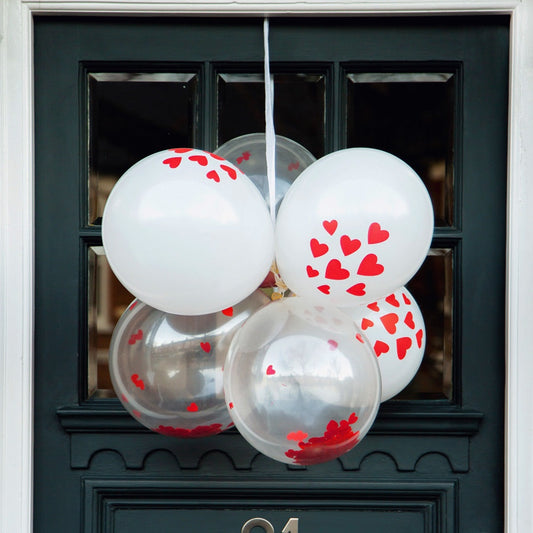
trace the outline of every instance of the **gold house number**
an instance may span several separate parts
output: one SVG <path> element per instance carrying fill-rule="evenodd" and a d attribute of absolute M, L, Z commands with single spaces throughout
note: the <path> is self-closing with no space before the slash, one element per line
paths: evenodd
<path fill-rule="evenodd" d="M 271 523 L 267 520 L 263 518 L 252 518 L 245 523 L 241 529 L 241 533 L 250 533 L 254 527 L 259 527 L 263 529 L 267 533 L 276 533 Z M 281 533 L 298 533 L 298 518 L 290 518 L 284 527 Z"/>

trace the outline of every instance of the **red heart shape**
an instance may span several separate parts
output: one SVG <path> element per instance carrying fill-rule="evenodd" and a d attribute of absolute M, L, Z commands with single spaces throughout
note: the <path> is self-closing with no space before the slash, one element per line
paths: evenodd
<path fill-rule="evenodd" d="M 140 328 L 137 332 L 131 335 L 128 341 L 128 344 L 133 345 L 138 341 L 143 339 L 143 332 Z"/>
<path fill-rule="evenodd" d="M 210 179 L 214 180 L 216 182 L 220 182 L 220 178 L 218 174 L 215 170 L 210 170 L 206 175 L 207 178 Z"/>
<path fill-rule="evenodd" d="M 308 436 L 308 434 L 300 430 L 298 431 L 289 433 L 287 436 L 288 441 L 289 440 L 293 440 L 299 442 L 305 440 Z"/>
<path fill-rule="evenodd" d="M 385 299 L 386 302 L 395 307 L 399 307 L 400 305 L 394 294 L 388 295 Z"/>
<path fill-rule="evenodd" d="M 328 285 L 322 285 L 317 287 L 317 289 L 323 293 L 329 295 L 330 293 L 330 286 Z"/>
<path fill-rule="evenodd" d="M 381 354 L 386 353 L 389 351 L 389 345 L 379 340 L 375 342 L 374 347 L 374 352 L 378 358 Z"/>
<path fill-rule="evenodd" d="M 293 162 L 288 165 L 288 169 L 289 171 L 293 170 L 297 170 L 299 167 L 299 162 Z"/>
<path fill-rule="evenodd" d="M 357 239 L 352 239 L 347 235 L 343 235 L 340 239 L 341 248 L 345 256 L 350 255 L 358 250 L 361 246 L 361 241 Z"/>
<path fill-rule="evenodd" d="M 329 221 L 325 220 L 322 224 L 324 228 L 330 235 L 334 234 L 337 228 L 338 224 L 337 220 L 333 220 Z"/>
<path fill-rule="evenodd" d="M 377 302 L 373 302 L 373 303 L 367 305 L 367 309 L 368 308 L 376 312 L 379 312 L 380 310 L 380 309 Z"/>
<path fill-rule="evenodd" d="M 142 379 L 140 379 L 138 374 L 133 374 L 132 376 L 131 374 L 131 379 L 135 386 L 143 390 L 145 389 L 145 385 Z"/>
<path fill-rule="evenodd" d="M 319 257 L 325 254 L 329 251 L 329 248 L 327 244 L 321 243 L 315 238 L 314 238 L 310 240 L 310 248 L 314 258 Z"/>
<path fill-rule="evenodd" d="M 418 348 L 420 348 L 422 347 L 423 331 L 421 328 L 416 334 L 416 337 Z"/>
<path fill-rule="evenodd" d="M 368 244 L 377 244 L 386 241 L 389 237 L 389 232 L 386 230 L 382 230 L 380 224 L 375 222 L 369 226 L 368 235 Z"/>
<path fill-rule="evenodd" d="M 176 153 L 184 153 L 194 150 L 191 148 L 177 148 L 169 150 L 172 151 Z"/>
<path fill-rule="evenodd" d="M 269 375 L 274 375 L 276 372 L 272 365 L 269 365 L 266 371 L 266 374 Z"/>
<path fill-rule="evenodd" d="M 415 324 L 413 318 L 413 316 L 412 312 L 408 312 L 404 320 L 404 322 L 410 329 L 414 329 L 415 328 Z"/>
<path fill-rule="evenodd" d="M 234 311 L 232 306 L 221 311 L 225 316 L 233 316 Z"/>
<path fill-rule="evenodd" d="M 234 406 L 233 402 L 229 402 L 229 406 L 228 404 L 229 409 L 233 409 L 234 407 Z"/>
<path fill-rule="evenodd" d="M 194 402 L 193 402 L 188 406 L 187 407 L 187 411 L 192 412 L 196 412 L 198 411 L 198 407 L 196 403 Z"/>
<path fill-rule="evenodd" d="M 363 283 L 358 283 L 346 289 L 346 292 L 355 296 L 362 296 L 366 294 L 365 287 L 367 286 Z"/>
<path fill-rule="evenodd" d="M 307 265 L 306 269 L 308 277 L 313 278 L 311 277 L 315 277 L 319 275 L 319 271 L 312 268 L 311 266 Z"/>
<path fill-rule="evenodd" d="M 367 254 L 363 259 L 360 264 L 357 274 L 365 276 L 376 276 L 381 274 L 384 270 L 384 266 L 377 262 L 377 256 L 374 254 Z"/>
<path fill-rule="evenodd" d="M 169 165 L 170 168 L 177 168 L 180 164 L 182 160 L 182 158 L 180 157 L 172 157 L 164 160 L 163 163 Z"/>
<path fill-rule="evenodd" d="M 346 279 L 350 276 L 350 272 L 342 267 L 340 261 L 336 259 L 332 259 L 328 264 L 326 268 L 325 275 L 327 279 L 337 280 L 341 280 Z"/>
<path fill-rule="evenodd" d="M 412 342 L 411 338 L 407 337 L 402 337 L 397 339 L 396 343 L 397 351 L 398 358 L 401 360 L 405 357 L 408 349 L 412 347 Z"/>
<path fill-rule="evenodd" d="M 361 334 L 359 333 L 357 333 L 356 336 L 356 338 L 359 342 L 364 343 L 364 340 Z"/>
<path fill-rule="evenodd" d="M 331 350 L 335 350 L 338 346 L 338 342 L 332 339 L 328 340 L 328 342 L 330 349 Z"/>
<path fill-rule="evenodd" d="M 380 318 L 380 319 L 384 326 L 387 332 L 392 335 L 392 334 L 396 333 L 396 325 L 399 320 L 398 314 L 394 313 L 390 313 L 381 317 Z"/>
<path fill-rule="evenodd" d="M 187 158 L 191 161 L 192 161 L 196 162 L 202 166 L 207 166 L 208 162 L 208 160 L 206 156 L 202 155 L 192 155 Z"/>
<path fill-rule="evenodd" d="M 363 331 L 369 328 L 370 327 L 374 326 L 374 323 L 370 320 L 366 318 L 363 318 L 361 322 L 361 328 Z"/>
<path fill-rule="evenodd" d="M 247 151 L 242 153 L 242 156 L 241 156 L 237 158 L 237 163 L 240 164 L 244 161 L 248 161 L 248 160 L 250 157 L 250 152 Z"/>
<path fill-rule="evenodd" d="M 402 292 L 403 299 L 406 305 L 411 305 L 411 302 L 409 298 L 403 293 Z"/>
<path fill-rule="evenodd" d="M 237 171 L 233 168 L 229 166 L 222 164 L 221 163 L 220 168 L 225 171 L 232 180 L 236 180 L 237 178 Z"/>
<path fill-rule="evenodd" d="M 201 342 L 200 345 L 203 351 L 207 353 L 209 353 L 211 349 L 211 346 L 209 342 Z"/>

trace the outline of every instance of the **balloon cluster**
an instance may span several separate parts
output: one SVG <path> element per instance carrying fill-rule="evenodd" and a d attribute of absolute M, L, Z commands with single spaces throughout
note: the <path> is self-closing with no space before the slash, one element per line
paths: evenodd
<path fill-rule="evenodd" d="M 309 465 L 331 460 L 352 449 L 370 429 L 381 402 L 397 394 L 415 375 L 425 350 L 425 329 L 420 309 L 404 285 L 420 267 L 428 251 L 433 231 L 432 205 L 425 186 L 413 170 L 400 159 L 379 150 L 356 148 L 338 151 L 306 165 L 282 198 L 274 225 L 261 192 L 242 170 L 242 163 L 250 163 L 251 152 L 238 147 L 231 161 L 219 155 L 187 147 L 159 152 L 141 160 L 122 176 L 106 203 L 102 225 L 103 241 L 110 266 L 120 281 L 137 298 L 121 318 L 113 334 L 110 352 L 110 372 L 116 392 L 128 411 L 150 429 L 170 436 L 197 437 L 215 434 L 232 425 L 259 451 L 280 462 Z M 272 272 L 282 293 L 288 287 L 287 297 L 271 302 L 258 288 Z M 300 161 L 288 161 L 288 171 L 299 167 Z"/>

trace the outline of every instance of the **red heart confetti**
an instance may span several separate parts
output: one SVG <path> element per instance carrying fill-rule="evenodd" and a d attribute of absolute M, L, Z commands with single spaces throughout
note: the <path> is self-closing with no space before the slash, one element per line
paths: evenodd
<path fill-rule="evenodd" d="M 211 349 L 211 346 L 209 342 L 201 342 L 200 345 L 203 351 L 207 353 L 209 353 Z"/>
<path fill-rule="evenodd" d="M 189 152 L 193 150 L 192 148 L 176 148 L 169 150 L 172 151 L 176 153 L 182 154 L 183 153 Z"/>
<path fill-rule="evenodd" d="M 187 406 L 187 411 L 192 412 L 197 412 L 199 409 L 196 403 L 195 402 L 191 402 L 189 406 Z"/>
<path fill-rule="evenodd" d="M 396 325 L 399 320 L 398 314 L 394 313 L 390 313 L 380 317 L 380 319 L 384 326 L 387 332 L 392 335 L 392 334 L 396 333 Z"/>
<path fill-rule="evenodd" d="M 418 348 L 421 348 L 422 344 L 423 334 L 423 330 L 421 329 L 417 331 L 416 336 L 416 337 Z"/>
<path fill-rule="evenodd" d="M 293 440 L 299 442 L 305 440 L 308 436 L 308 434 L 300 430 L 297 430 L 299 431 L 289 433 L 287 436 L 288 441 L 289 440 Z"/>
<path fill-rule="evenodd" d="M 346 292 L 355 296 L 362 296 L 366 294 L 365 287 L 367 286 L 363 283 L 358 283 L 346 289 Z"/>
<path fill-rule="evenodd" d="M 360 333 L 357 333 L 356 336 L 356 338 L 359 342 L 364 343 L 364 339 Z"/>
<path fill-rule="evenodd" d="M 410 300 L 406 295 L 405 293 L 402 293 L 403 299 L 406 305 L 411 305 L 411 301 Z"/>
<path fill-rule="evenodd" d="M 229 317 L 233 316 L 234 311 L 233 307 L 229 307 L 221 311 L 225 316 L 229 316 Z"/>
<path fill-rule="evenodd" d="M 168 158 L 163 161 L 163 164 L 169 165 L 170 168 L 177 168 L 180 164 L 182 160 L 182 158 L 180 157 L 170 157 L 172 158 Z"/>
<path fill-rule="evenodd" d="M 352 254 L 358 250 L 361 246 L 361 241 L 357 239 L 352 239 L 347 235 L 343 235 L 340 239 L 340 244 L 344 255 L 347 256 Z"/>
<path fill-rule="evenodd" d="M 380 224 L 375 222 L 369 226 L 368 235 L 368 244 L 377 244 L 386 241 L 389 237 L 389 232 L 386 230 L 382 230 Z"/>
<path fill-rule="evenodd" d="M 208 162 L 208 160 L 206 156 L 204 155 L 192 155 L 187 158 L 191 161 L 196 162 L 202 166 L 207 166 Z"/>
<path fill-rule="evenodd" d="M 248 161 L 250 157 L 250 152 L 246 151 L 241 154 L 243 155 L 237 158 L 237 163 L 240 164 L 244 161 Z"/>
<path fill-rule="evenodd" d="M 218 174 L 215 170 L 210 170 L 206 175 L 207 178 L 210 179 L 214 180 L 216 182 L 220 182 L 220 178 Z"/>
<path fill-rule="evenodd" d="M 396 342 L 398 358 L 401 360 L 405 357 L 408 349 L 412 347 L 412 342 L 411 338 L 407 337 L 400 337 L 402 338 L 398 338 Z"/>
<path fill-rule="evenodd" d="M 227 165 L 222 164 L 221 163 L 220 168 L 225 171 L 232 180 L 236 180 L 237 178 L 237 171 L 233 168 Z"/>
<path fill-rule="evenodd" d="M 377 262 L 377 256 L 374 254 L 367 254 L 363 259 L 358 269 L 357 274 L 365 276 L 376 276 L 381 274 L 384 270 L 384 266 Z"/>
<path fill-rule="evenodd" d="M 415 324 L 413 318 L 413 316 L 412 312 L 408 312 L 404 320 L 404 322 L 410 329 L 414 329 L 415 328 Z"/>
<path fill-rule="evenodd" d="M 388 344 L 378 340 L 379 341 L 376 341 L 373 348 L 375 353 L 378 358 L 381 354 L 389 352 L 389 348 Z"/>
<path fill-rule="evenodd" d="M 327 253 L 329 249 L 328 245 L 323 243 L 321 243 L 315 238 L 314 238 L 310 240 L 310 248 L 314 258 L 319 257 Z"/>
<path fill-rule="evenodd" d="M 342 267 L 340 261 L 336 259 L 332 259 L 328 264 L 326 268 L 325 275 L 327 279 L 337 280 L 341 280 L 346 279 L 350 276 L 350 272 Z"/>
<path fill-rule="evenodd" d="M 338 342 L 332 339 L 328 340 L 328 342 L 330 349 L 330 350 L 334 350 L 338 348 Z"/>
<path fill-rule="evenodd" d="M 328 285 L 322 285 L 317 287 L 317 289 L 323 293 L 329 295 L 330 293 L 330 286 Z"/>
<path fill-rule="evenodd" d="M 145 389 L 145 385 L 142 379 L 140 379 L 138 374 L 134 374 L 132 375 L 131 376 L 131 380 L 135 385 L 137 387 L 143 390 Z"/>
<path fill-rule="evenodd" d="M 369 319 L 365 318 L 363 318 L 361 322 L 361 328 L 363 331 L 369 328 L 374 326 L 374 322 Z"/>
<path fill-rule="evenodd" d="M 309 265 L 307 265 L 306 269 L 308 277 L 313 278 L 311 277 L 315 277 L 319 275 L 319 271 L 315 269 L 314 269 Z"/>
<path fill-rule="evenodd" d="M 400 305 L 400 304 L 396 298 L 397 297 L 393 294 L 390 295 L 385 298 L 385 300 L 386 302 L 395 307 L 399 307 Z"/>
<path fill-rule="evenodd" d="M 374 302 L 369 304 L 368 303 L 367 308 L 374 311 L 379 313 L 380 309 L 377 302 Z"/>
<path fill-rule="evenodd" d="M 128 344 L 133 345 L 138 341 L 142 340 L 143 338 L 143 332 L 140 328 L 137 332 L 131 335 L 128 341 Z"/>
<path fill-rule="evenodd" d="M 299 162 L 293 162 L 288 165 L 288 169 L 289 171 L 296 170 L 299 168 Z"/>
<path fill-rule="evenodd" d="M 329 221 L 325 220 L 322 224 L 324 228 L 330 235 L 334 234 L 337 228 L 338 224 L 337 220 L 333 220 Z"/>
<path fill-rule="evenodd" d="M 269 375 L 274 375 L 276 372 L 272 365 L 269 365 L 266 371 L 266 374 Z"/>

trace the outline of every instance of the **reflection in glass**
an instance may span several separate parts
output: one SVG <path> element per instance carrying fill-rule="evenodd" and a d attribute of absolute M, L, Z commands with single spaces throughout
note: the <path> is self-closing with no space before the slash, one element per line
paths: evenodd
<path fill-rule="evenodd" d="M 448 73 L 349 73 L 346 78 L 347 87 L 346 132 L 348 147 L 362 146 L 380 149 L 392 153 L 406 162 L 420 175 L 429 190 L 433 203 L 436 226 L 453 226 L 454 143 L 455 75 Z"/>
<path fill-rule="evenodd" d="M 325 121 L 325 76 L 321 74 L 281 73 L 273 75 L 274 83 L 274 118 L 276 133 L 299 143 L 312 153 L 317 158 L 324 155 Z M 264 78 L 262 74 L 242 73 L 220 73 L 217 78 L 217 110 L 218 114 L 217 135 L 217 146 L 245 134 L 265 132 L 265 110 Z"/>
<path fill-rule="evenodd" d="M 88 251 L 88 270 L 89 274 L 88 297 L 88 397 L 115 397 L 110 378 L 108 364 L 108 356 L 111 337 L 114 328 L 120 317 L 134 298 L 121 284 L 115 276 L 109 266 L 102 246 L 91 246 Z"/>
<path fill-rule="evenodd" d="M 420 368 L 413 381 L 394 399 L 452 399 L 453 389 L 452 371 L 453 365 L 452 355 L 453 343 L 453 250 L 448 248 L 432 248 L 420 269 L 407 286 L 418 303 L 424 318 L 427 333 L 426 351 Z"/>
<path fill-rule="evenodd" d="M 198 105 L 198 78 L 196 74 L 186 73 L 109 73 L 92 73 L 88 74 L 89 142 L 89 203 L 88 224 L 99 224 L 106 200 L 115 182 L 134 163 L 152 153 L 169 148 L 194 146 L 196 117 Z"/>

